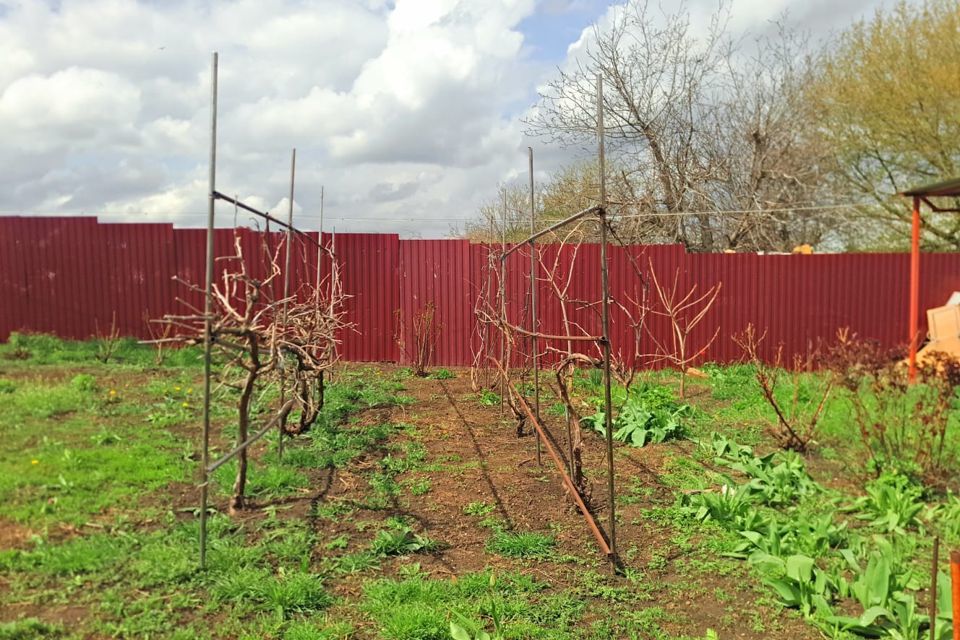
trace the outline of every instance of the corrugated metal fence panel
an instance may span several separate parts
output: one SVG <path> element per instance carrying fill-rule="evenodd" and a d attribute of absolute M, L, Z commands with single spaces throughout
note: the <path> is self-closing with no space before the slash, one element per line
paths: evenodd
<path fill-rule="evenodd" d="M 174 283 L 173 292 L 174 300 L 169 301 L 167 311 L 184 313 L 188 305 L 199 310 L 204 309 L 204 299 L 202 293 L 190 289 L 186 284 L 202 287 L 205 279 L 205 253 L 206 231 L 201 229 L 175 229 L 173 236 L 173 272 L 170 276 L 176 276 L 178 281 Z M 180 298 L 185 304 L 177 304 L 175 298 Z"/>
<path fill-rule="evenodd" d="M 408 364 L 414 356 L 416 340 L 414 325 L 417 317 L 432 307 L 435 340 L 432 362 L 445 365 L 463 366 L 471 364 L 472 354 L 470 341 L 474 331 L 473 300 L 471 296 L 477 276 L 473 273 L 469 241 L 409 240 L 400 242 L 400 309 L 397 328 L 400 360 Z"/>
<path fill-rule="evenodd" d="M 397 361 L 399 357 L 395 336 L 396 311 L 399 307 L 399 282 L 400 244 L 398 236 L 393 234 L 337 234 L 335 238 L 335 251 L 342 268 L 342 280 L 344 292 L 349 297 L 346 303 L 348 321 L 354 324 L 353 330 L 344 332 L 341 347 L 341 357 L 346 360 L 357 361 Z"/>
<path fill-rule="evenodd" d="M 468 249 L 470 257 L 471 289 L 470 293 L 471 329 L 470 347 L 471 353 L 471 364 L 475 361 L 479 364 L 485 366 L 489 363 L 489 358 L 497 354 L 497 348 L 494 344 L 493 332 L 489 326 L 480 322 L 479 314 L 492 314 L 493 310 L 483 297 L 485 291 L 494 291 L 497 285 L 496 264 L 493 257 L 494 246 L 486 244 L 471 244 Z"/>
<path fill-rule="evenodd" d="M 62 330 L 72 338 L 85 338 L 94 334 L 99 326 L 98 318 L 107 308 L 102 299 L 103 292 L 95 275 L 96 262 L 92 257 L 99 249 L 98 239 L 100 228 L 95 218 L 70 219 L 72 229 L 62 238 L 61 250 L 67 272 L 62 274 L 62 280 L 70 291 L 63 302 L 69 316 Z M 108 321 L 106 330 L 110 330 Z"/>
<path fill-rule="evenodd" d="M 19 219 L 12 217 L 0 218 L 0 340 L 6 340 L 12 327 L 19 326 L 19 313 L 22 307 L 21 299 L 24 295 L 19 270 L 19 253 L 17 248 Z"/>
<path fill-rule="evenodd" d="M 821 340 L 832 340 L 841 327 L 893 347 L 907 341 L 908 254 L 846 254 L 803 256 L 762 256 L 746 254 L 686 254 L 680 246 L 614 247 L 610 249 L 610 279 L 613 295 L 633 313 L 633 301 L 657 298 L 649 269 L 654 268 L 662 288 L 669 292 L 676 283 L 679 296 L 695 285 L 700 293 L 722 282 L 716 305 L 690 337 L 690 347 L 700 349 L 719 327 L 719 336 L 701 360 L 737 361 L 743 354 L 732 338 L 750 323 L 766 336 L 761 353 L 770 359 L 782 343 L 785 357 L 804 353 Z M 114 318 L 122 334 L 149 338 L 145 318 L 185 311 L 177 296 L 202 309 L 202 296 L 171 280 L 172 275 L 201 287 L 204 279 L 205 230 L 175 229 L 165 224 L 100 224 L 93 218 L 36 218 L 0 217 L 0 340 L 13 331 L 51 332 L 67 338 L 86 338 L 109 330 Z M 344 333 L 341 352 L 346 361 L 401 361 L 398 325 L 431 301 L 436 307 L 438 342 L 434 360 L 436 366 L 469 365 L 480 344 L 475 308 L 478 294 L 489 276 L 486 247 L 457 240 L 437 241 L 401 240 L 395 235 L 341 234 L 336 237 L 348 317 L 356 328 Z M 556 265 L 561 286 L 570 279 L 568 313 L 581 332 L 599 333 L 600 270 L 598 246 L 539 246 L 542 265 Z M 921 259 L 921 309 L 942 305 L 953 291 L 960 289 L 960 254 L 924 254 Z M 647 333 L 635 337 L 625 310 L 615 307 L 610 314 L 613 347 L 624 358 L 656 352 L 656 342 L 669 343 L 669 324 L 664 317 L 647 316 Z M 282 247 L 283 233 L 264 234 L 246 229 L 219 229 L 214 238 L 218 257 L 234 255 L 234 238 L 239 235 L 251 273 L 268 274 L 270 258 L 264 249 Z M 508 259 L 507 293 L 510 322 L 529 326 L 529 253 L 525 247 Z M 544 269 L 539 270 L 538 311 L 543 332 L 563 334 L 563 314 Z M 296 240 L 291 261 L 291 292 L 315 278 L 317 252 L 311 240 Z M 526 365 L 529 349 L 527 340 L 518 340 L 513 366 Z M 579 351 L 596 354 L 594 346 L 581 342 Z M 218 275 L 229 263 L 217 260 Z M 401 335 L 409 342 L 412 338 L 408 326 Z M 925 313 L 921 310 L 920 327 L 926 329 Z M 329 275 L 329 259 L 324 260 L 324 273 Z M 489 279 L 496 288 L 498 272 Z M 276 293 L 283 291 L 278 278 Z"/>

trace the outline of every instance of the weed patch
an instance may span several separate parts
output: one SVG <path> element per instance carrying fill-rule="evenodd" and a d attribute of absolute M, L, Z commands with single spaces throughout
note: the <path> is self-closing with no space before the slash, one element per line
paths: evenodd
<path fill-rule="evenodd" d="M 496 530 L 487 544 L 487 550 L 502 556 L 522 558 L 543 558 L 551 555 L 555 546 L 555 541 L 553 537 L 534 532 L 514 532 L 503 530 Z"/>

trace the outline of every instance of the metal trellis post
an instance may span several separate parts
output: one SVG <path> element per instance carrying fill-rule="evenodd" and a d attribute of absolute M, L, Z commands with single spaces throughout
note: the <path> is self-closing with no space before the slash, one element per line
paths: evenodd
<path fill-rule="evenodd" d="M 605 429 L 606 435 L 606 454 L 608 470 L 609 530 L 611 554 L 617 558 L 616 529 L 615 484 L 614 471 L 611 381 L 611 351 L 609 321 L 609 278 L 607 258 L 607 234 L 604 129 L 603 106 L 603 88 L 602 75 L 597 76 L 597 133 L 598 141 L 599 205 L 598 218 L 600 226 L 600 252 L 602 301 L 601 308 L 604 396 Z"/>
<path fill-rule="evenodd" d="M 291 247 L 293 236 L 293 210 L 296 162 L 296 149 L 293 148 L 291 158 L 290 183 L 286 237 L 282 311 L 281 328 L 285 332 L 288 318 L 288 307 Z M 275 357 L 280 358 L 280 404 L 283 405 L 285 401 L 285 385 L 286 375 L 282 352 L 278 349 Z M 283 441 L 286 419 L 284 415 L 278 422 L 278 456 L 282 461 L 283 453 Z"/>
<path fill-rule="evenodd" d="M 210 408 L 211 398 L 212 321 L 212 286 L 214 275 L 214 231 L 216 180 L 217 87 L 218 75 L 218 53 L 213 51 L 211 69 L 211 131 L 209 161 L 209 185 L 206 248 L 204 322 L 204 384 L 202 418 L 202 472 L 200 520 L 200 568 L 204 569 L 206 565 L 206 550 L 208 487 L 209 476 L 207 469 L 209 458 Z"/>
<path fill-rule="evenodd" d="M 537 315 L 537 284 L 536 275 L 537 261 L 535 240 L 531 240 L 529 244 L 530 254 L 530 294 L 531 316 L 531 349 L 534 380 L 534 413 L 539 421 L 540 415 L 540 391 L 538 341 L 536 334 L 538 330 Z M 532 236 L 536 232 L 533 151 L 532 147 L 528 147 L 530 230 Z M 541 452 L 541 440 L 539 432 L 535 430 L 536 436 L 536 461 L 538 465 L 542 465 Z"/>

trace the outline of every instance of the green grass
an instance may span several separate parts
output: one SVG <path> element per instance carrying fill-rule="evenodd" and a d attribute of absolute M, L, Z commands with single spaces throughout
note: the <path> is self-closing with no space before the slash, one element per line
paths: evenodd
<path fill-rule="evenodd" d="M 551 555 L 555 546 L 554 537 L 534 532 L 515 532 L 503 530 L 496 530 L 486 545 L 487 550 L 502 556 L 520 558 L 544 558 Z"/>
<path fill-rule="evenodd" d="M 542 593 L 547 586 L 519 573 L 495 574 L 486 571 L 458 576 L 457 581 L 416 576 L 398 580 L 371 580 L 365 586 L 361 608 L 375 623 L 378 637 L 390 640 L 449 640 L 449 622 L 465 619 L 492 632 L 492 624 L 481 622 L 495 616 L 501 620 L 500 632 L 502 638 L 554 638 L 561 639 L 573 637 L 572 628 L 581 615 L 583 605 L 568 599 L 547 596 Z"/>
<path fill-rule="evenodd" d="M 437 550 L 440 545 L 435 541 L 426 536 L 413 532 L 410 526 L 402 521 L 389 523 L 388 528 L 378 531 L 370 546 L 370 551 L 376 556 L 402 556 L 417 553 L 430 553 Z"/>
<path fill-rule="evenodd" d="M 16 362 L 20 361 L 34 365 L 69 365 L 73 364 L 92 365 L 98 363 L 99 344 L 97 340 L 77 341 L 65 340 L 46 334 L 24 334 L 15 332 L 10 335 L 7 342 L 0 345 L 0 359 Z M 121 338 L 113 355 L 110 360 L 110 365 L 122 365 L 149 368 L 156 367 L 156 351 L 153 346 L 138 344 L 134 338 Z M 181 368 L 202 366 L 202 349 L 195 347 L 186 347 L 177 349 L 166 349 L 164 353 L 163 366 Z"/>
<path fill-rule="evenodd" d="M 283 640 L 345 640 L 351 637 L 354 631 L 353 626 L 346 622 L 333 621 L 321 616 L 321 620 L 317 620 L 317 616 L 311 616 L 310 621 L 296 621 L 287 626 L 283 633 Z"/>
<path fill-rule="evenodd" d="M 113 407 L 109 392 L 88 388 L 87 383 L 77 384 L 73 382 L 57 383 L 35 380 L 7 395 L 8 402 L 0 403 L 0 421 L 7 446 L 0 453 L 0 514 L 20 522 L 48 525 L 58 522 L 80 524 L 110 508 L 133 507 L 138 496 L 187 478 L 188 471 L 187 457 L 192 445 L 165 429 L 142 423 L 115 420 L 110 416 L 103 417 L 104 407 Z"/>
<path fill-rule="evenodd" d="M 280 461 L 273 433 L 258 445 L 250 470 L 249 492 L 263 508 L 234 519 L 213 511 L 209 523 L 208 570 L 198 572 L 194 477 L 199 372 L 195 364 L 175 365 L 190 349 L 157 368 L 152 350 L 128 343 L 109 366 L 93 361 L 95 346 L 30 336 L 0 347 L 4 374 L 0 381 L 0 517 L 30 531 L 13 550 L 0 551 L 0 577 L 12 600 L 51 611 L 68 604 L 86 609 L 87 619 L 62 629 L 41 619 L 1 623 L 0 637 L 124 637 L 316 639 L 359 637 L 450 639 L 449 622 L 456 621 L 475 636 L 481 629 L 504 638 L 678 638 L 664 629 L 685 628 L 676 606 L 708 598 L 724 602 L 717 622 L 725 628 L 758 628 L 771 637 L 785 637 L 779 603 L 758 569 L 742 559 L 745 537 L 728 522 L 692 518 L 688 503 L 723 486 L 756 481 L 757 511 L 778 527 L 788 521 L 801 524 L 779 536 L 780 543 L 830 560 L 838 554 L 807 531 L 827 512 L 851 520 L 864 549 L 900 525 L 895 553 L 918 571 L 927 566 L 930 550 L 926 535 L 937 531 L 945 541 L 960 539 L 955 500 L 915 513 L 917 501 L 937 502 L 898 485 L 859 504 L 840 491 L 795 495 L 782 477 L 753 478 L 718 462 L 709 433 L 719 430 L 764 454 L 772 448 L 763 431 L 771 416 L 748 367 L 704 367 L 712 377 L 697 384 L 698 417 L 690 424 L 692 442 L 659 444 L 651 465 L 658 479 L 626 472 L 620 483 L 623 526 L 639 526 L 656 547 L 625 543 L 626 577 L 610 577 L 592 545 L 571 556 L 560 556 L 554 537 L 543 532 L 515 530 L 471 487 L 459 495 L 457 523 L 487 541 L 471 550 L 499 568 L 452 576 L 445 567 L 444 531 L 452 523 L 407 515 L 409 508 L 482 464 L 469 456 L 426 450 L 422 432 L 387 418 L 372 423 L 362 409 L 405 405 L 404 375 L 357 367 L 338 371 L 330 383 L 323 414 L 310 433 L 290 440 Z M 859 447 L 840 399 L 829 406 L 822 437 L 834 460 L 849 460 Z M 234 440 L 235 392 L 220 390 L 213 407 L 221 452 Z M 333 481 L 359 488 L 359 494 L 316 497 L 317 479 L 327 475 L 334 468 Z M 227 464 L 213 483 L 212 504 L 223 509 L 236 467 Z M 577 377 L 577 394 L 596 394 L 596 374 Z M 675 372 L 645 375 L 645 381 L 675 388 Z M 276 395 L 258 397 L 254 421 L 267 413 Z M 896 524 L 886 517 L 889 506 L 908 515 Z M 640 453 L 618 450 L 618 470 L 629 470 L 623 455 Z M 20 348 L 27 359 L 9 359 Z"/>
<path fill-rule="evenodd" d="M 21 620 L 10 622 L 0 622 L 0 640 L 32 640 L 46 638 L 54 638 L 62 636 L 63 632 L 62 627 L 47 624 L 42 622 L 35 618 L 27 618 Z"/>
<path fill-rule="evenodd" d="M 380 541 L 376 552 L 349 552 L 350 539 L 344 538 L 325 549 L 309 521 L 282 516 L 284 498 L 305 494 L 311 487 L 310 473 L 326 467 L 344 468 L 358 458 L 381 452 L 392 437 L 410 432 L 409 426 L 393 424 L 361 425 L 352 416 L 370 406 L 390 406 L 406 403 L 400 383 L 373 370 L 343 372 L 328 388 L 326 407 L 311 434 L 290 441 L 283 461 L 276 460 L 275 439 L 266 438 L 249 470 L 249 494 L 266 501 L 282 500 L 261 519 L 242 525 L 215 513 L 209 521 L 207 572 L 197 572 L 197 521 L 191 508 L 173 511 L 167 486 L 193 482 L 196 424 L 198 417 L 199 373 L 192 362 L 186 367 L 174 364 L 193 350 L 185 350 L 158 369 L 152 350 L 125 343 L 110 364 L 95 362 L 95 345 L 62 341 L 43 336 L 24 336 L 0 347 L 0 358 L 12 377 L 0 379 L 0 429 L 6 441 L 0 452 L 0 516 L 29 527 L 34 536 L 16 549 L 0 550 L 0 576 L 18 601 L 41 604 L 77 604 L 90 613 L 78 626 L 62 630 L 36 619 L 2 623 L 0 638 L 111 636 L 209 638 L 208 625 L 182 621 L 216 619 L 218 637 L 253 638 L 346 638 L 353 626 L 322 613 L 334 603 L 327 581 L 341 575 L 378 566 L 381 558 L 409 551 L 411 545 L 430 551 L 437 544 L 422 534 Z M 427 453 L 418 443 L 407 441 L 391 447 L 382 471 L 392 477 L 418 468 Z M 222 390 L 214 399 L 213 414 L 228 443 L 234 436 L 235 393 Z M 227 464 L 216 477 L 211 502 L 223 505 L 236 467 Z M 353 510 L 349 505 L 317 503 L 312 513 L 338 518 Z M 409 483 L 413 493 L 429 491 L 429 477 Z M 324 553 L 344 553 L 331 563 L 318 557 Z M 255 409 L 267 411 L 268 393 Z"/>

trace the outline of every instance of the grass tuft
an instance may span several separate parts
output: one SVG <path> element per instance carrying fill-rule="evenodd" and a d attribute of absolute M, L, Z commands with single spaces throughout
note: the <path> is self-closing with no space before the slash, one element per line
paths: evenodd
<path fill-rule="evenodd" d="M 555 546 L 554 537 L 534 532 L 515 532 L 500 530 L 494 532 L 487 545 L 487 550 L 502 556 L 524 558 L 540 558 L 550 556 Z"/>

